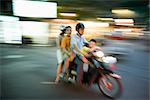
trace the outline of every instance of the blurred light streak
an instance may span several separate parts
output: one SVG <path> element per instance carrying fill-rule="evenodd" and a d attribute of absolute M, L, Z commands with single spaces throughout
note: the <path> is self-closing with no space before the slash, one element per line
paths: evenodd
<path fill-rule="evenodd" d="M 114 31 L 118 32 L 116 31 L 125 32 L 130 32 L 134 30 L 129 28 L 127 29 L 116 29 L 115 27 Z"/>
<path fill-rule="evenodd" d="M 116 10 L 112 10 L 112 13 L 118 14 L 123 15 L 121 14 L 134 15 L 135 13 L 135 12 L 128 9 L 114 9 Z"/>
<path fill-rule="evenodd" d="M 71 17 L 75 17 L 79 16 L 75 13 L 58 13 L 62 16 L 66 16 Z"/>
<path fill-rule="evenodd" d="M 113 21 L 115 19 L 111 18 L 97 18 L 97 20 L 108 21 Z"/>
<path fill-rule="evenodd" d="M 145 35 L 143 34 L 145 33 L 135 32 L 124 32 L 123 35 L 124 36 L 137 37 Z"/>
<path fill-rule="evenodd" d="M 118 25 L 122 25 L 133 26 L 134 24 L 134 20 L 132 19 L 114 19 L 115 24 Z"/>
<path fill-rule="evenodd" d="M 8 22 L 13 21 L 19 21 L 19 17 L 7 16 L 0 15 L 0 21 Z"/>
<path fill-rule="evenodd" d="M 87 27 L 109 27 L 109 23 L 103 22 L 99 22 L 87 21 L 78 21 L 80 22 L 86 25 L 84 26 Z"/>

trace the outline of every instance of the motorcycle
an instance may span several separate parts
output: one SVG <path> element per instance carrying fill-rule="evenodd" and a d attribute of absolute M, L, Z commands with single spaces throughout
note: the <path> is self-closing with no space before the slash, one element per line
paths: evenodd
<path fill-rule="evenodd" d="M 102 51 L 98 51 L 94 53 L 91 53 L 89 57 L 87 59 L 92 61 L 95 66 L 94 68 L 89 64 L 90 65 L 84 64 L 83 67 L 83 78 L 82 85 L 86 85 L 90 83 L 93 79 L 92 84 L 97 84 L 99 88 L 100 91 L 106 96 L 110 98 L 115 98 L 119 97 L 122 93 L 123 88 L 121 78 L 122 77 L 114 72 L 114 71 L 116 68 L 117 59 L 115 57 L 109 56 L 105 56 L 103 52 Z M 69 66 L 69 76 L 67 76 L 67 74 L 60 75 L 60 78 L 65 81 L 71 82 L 72 83 L 76 83 L 77 81 L 77 71 L 76 73 L 77 65 L 73 62 L 71 62 Z M 97 77 L 92 77 L 93 75 L 93 74 Z"/>

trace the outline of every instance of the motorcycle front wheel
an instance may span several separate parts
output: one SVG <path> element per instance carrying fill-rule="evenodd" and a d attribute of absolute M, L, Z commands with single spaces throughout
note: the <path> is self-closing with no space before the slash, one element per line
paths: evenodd
<path fill-rule="evenodd" d="M 109 75 L 103 75 L 103 76 L 99 78 L 98 83 L 99 90 L 105 95 L 110 98 L 115 98 L 119 97 L 122 93 L 122 83 L 120 79 L 113 77 Z"/>

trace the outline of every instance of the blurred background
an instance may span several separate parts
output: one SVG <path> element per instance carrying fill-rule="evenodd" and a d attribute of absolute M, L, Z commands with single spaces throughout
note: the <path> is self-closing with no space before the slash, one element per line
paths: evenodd
<path fill-rule="evenodd" d="M 92 38 L 97 39 L 99 47 L 100 45 L 105 53 L 115 56 L 118 60 L 118 68 L 117 72 L 122 75 L 125 91 L 123 95 L 119 100 L 134 100 L 132 99 L 141 100 L 148 100 L 149 96 L 149 64 L 150 60 L 148 59 L 150 50 L 149 47 L 149 39 L 150 34 L 149 25 L 150 18 L 149 15 L 149 11 L 150 7 L 149 0 L 0 0 L 0 27 L 1 63 L 2 75 L 1 73 L 2 98 L 4 99 L 16 97 L 17 98 L 52 98 L 54 99 L 63 98 L 66 100 L 66 98 L 88 98 L 97 99 L 101 97 L 102 100 L 107 99 L 101 95 L 97 96 L 90 95 L 90 93 L 83 90 L 79 90 L 85 93 L 79 94 L 75 88 L 63 86 L 59 87 L 60 90 L 56 87 L 52 85 L 46 87 L 40 84 L 41 81 L 45 81 L 54 80 L 56 72 L 57 65 L 56 52 L 56 38 L 60 33 L 60 26 L 65 25 L 70 25 L 72 28 L 72 34 L 76 34 L 75 26 L 78 22 L 82 22 L 85 26 L 85 36 L 88 41 Z M 31 81 L 23 81 L 23 79 Z M 35 91 L 38 91 L 36 95 Z M 67 96 L 69 92 L 70 96 Z M 87 92 L 89 96 L 86 95 Z M 66 92 L 62 91 L 66 90 Z M 24 90 L 25 92 L 21 91 Z"/>
<path fill-rule="evenodd" d="M 38 44 L 54 45 L 53 39 L 60 34 L 60 25 L 71 25 L 73 29 L 73 33 L 75 33 L 75 25 L 79 22 L 84 23 L 86 28 L 85 33 L 86 38 L 97 37 L 108 39 L 112 38 L 117 39 L 127 39 L 140 38 L 147 34 L 149 30 L 149 4 L 148 0 L 91 0 L 81 0 L 83 1 L 77 0 L 1 0 L 1 10 L 0 23 L 1 27 L 0 34 L 0 39 L 1 43 L 21 44 L 25 42 L 29 43 Z"/>

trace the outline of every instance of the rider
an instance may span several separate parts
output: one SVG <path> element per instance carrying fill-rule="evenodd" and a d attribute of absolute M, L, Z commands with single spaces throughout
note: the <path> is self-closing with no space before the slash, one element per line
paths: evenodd
<path fill-rule="evenodd" d="M 85 53 L 92 52 L 92 53 L 96 51 L 101 51 L 102 49 L 98 46 L 97 45 L 97 41 L 95 39 L 91 39 L 89 42 L 89 44 L 85 44 L 82 49 L 82 52 Z"/>
<path fill-rule="evenodd" d="M 83 46 L 84 46 L 85 43 L 89 43 L 88 42 L 83 35 L 84 33 L 84 27 L 85 29 L 84 24 L 80 23 L 79 22 L 76 26 L 76 29 L 77 33 L 71 37 L 71 47 L 73 50 L 73 51 L 76 55 L 75 60 L 74 60 L 78 67 L 77 70 L 77 82 L 78 80 L 79 84 L 82 84 L 83 74 L 83 62 L 88 64 L 89 63 L 88 60 L 83 56 L 87 56 L 87 54 L 82 52 L 83 51 L 81 51 Z"/>
<path fill-rule="evenodd" d="M 56 37 L 57 51 L 57 56 L 58 64 L 56 76 L 55 82 L 58 83 L 59 80 L 59 76 L 62 71 L 62 64 L 63 60 L 62 55 L 61 42 L 64 37 L 65 31 L 65 26 L 61 26 L 60 31 L 61 29 L 61 32 L 57 38 Z"/>
<path fill-rule="evenodd" d="M 89 59 L 87 56 L 88 61 L 92 63 L 95 67 L 95 68 L 92 67 L 89 67 L 89 71 L 88 72 L 90 76 L 89 82 L 88 86 L 90 87 L 94 81 L 97 75 L 97 71 L 95 69 L 97 67 L 101 66 L 104 67 L 103 64 L 97 61 L 96 60 L 89 57 Z M 89 44 L 84 45 L 83 49 L 82 47 L 82 52 L 88 53 L 92 53 L 95 57 L 96 56 L 95 52 L 98 51 L 102 51 L 102 49 L 98 46 L 97 45 L 97 41 L 95 39 L 91 39 L 89 43 Z"/>
<path fill-rule="evenodd" d="M 68 70 L 70 62 L 74 59 L 75 56 L 73 52 L 70 47 L 70 42 L 71 34 L 72 30 L 70 26 L 66 26 L 65 31 L 66 34 L 62 40 L 61 47 L 62 48 L 63 60 L 65 64 L 64 63 L 65 67 L 65 71 L 68 77 L 69 77 L 69 71 Z"/>
<path fill-rule="evenodd" d="M 61 52 L 60 52 L 58 56 L 57 54 L 57 58 L 61 58 L 59 62 L 59 64 L 57 70 L 57 76 L 55 82 L 56 83 L 60 82 L 59 81 L 60 74 L 62 71 L 62 63 L 65 63 L 65 67 L 66 71 L 68 71 L 69 63 L 70 60 L 71 62 L 71 57 L 73 57 L 73 53 L 71 52 L 70 43 L 70 37 L 72 30 L 70 26 L 66 26 L 65 28 L 64 26 L 63 33 L 63 38 L 62 36 L 60 41 L 58 41 L 59 43 L 59 47 Z M 60 35 L 59 38 L 61 35 L 60 33 Z"/>

